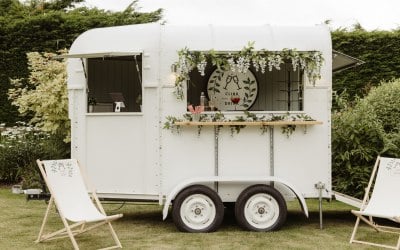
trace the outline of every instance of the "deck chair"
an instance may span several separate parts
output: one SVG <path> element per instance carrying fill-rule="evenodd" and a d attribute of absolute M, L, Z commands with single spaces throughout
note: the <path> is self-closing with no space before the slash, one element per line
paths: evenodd
<path fill-rule="evenodd" d="M 75 239 L 75 235 L 83 233 L 102 225 L 107 224 L 116 245 L 104 249 L 122 248 L 121 244 L 110 222 L 122 217 L 122 214 L 107 216 L 94 190 L 91 193 L 93 200 L 89 196 L 80 167 L 76 159 L 67 159 L 65 160 L 55 160 L 43 161 L 37 160 L 37 164 L 46 183 L 51 195 L 45 214 L 36 243 L 48 240 L 59 238 L 69 237 L 72 242 L 74 249 L 79 249 L 78 245 Z M 65 227 L 63 229 L 43 235 L 44 228 L 47 221 L 50 210 L 54 203 Z M 72 222 L 71 226 L 68 222 Z"/>
<path fill-rule="evenodd" d="M 360 211 L 352 210 L 352 213 L 357 217 L 354 229 L 349 243 L 358 243 L 393 249 L 400 249 L 400 235 L 396 246 L 385 245 L 365 241 L 355 240 L 357 229 L 358 229 L 360 220 L 361 220 L 370 226 L 378 232 L 383 232 L 396 234 L 400 234 L 399 227 L 380 226 L 374 220 L 374 218 L 382 218 L 391 220 L 399 224 L 400 222 L 400 159 L 378 157 L 372 172 L 366 191 Z M 373 185 L 373 189 L 370 197 L 369 195 Z"/>

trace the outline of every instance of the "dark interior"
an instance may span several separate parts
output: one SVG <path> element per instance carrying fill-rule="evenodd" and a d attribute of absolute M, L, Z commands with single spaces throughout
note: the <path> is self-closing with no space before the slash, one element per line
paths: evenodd
<path fill-rule="evenodd" d="M 142 74 L 141 70 L 142 66 L 142 56 L 125 56 L 123 57 L 92 58 L 88 59 L 88 86 L 89 90 L 88 94 L 88 98 L 97 100 L 96 101 L 94 112 L 113 112 L 115 107 L 115 101 L 124 101 L 125 108 L 121 108 L 121 112 L 140 112 L 141 99 L 142 95 L 142 87 L 141 82 Z"/>

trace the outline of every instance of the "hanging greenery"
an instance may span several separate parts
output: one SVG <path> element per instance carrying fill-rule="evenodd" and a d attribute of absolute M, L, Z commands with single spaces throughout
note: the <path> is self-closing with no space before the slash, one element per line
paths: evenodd
<path fill-rule="evenodd" d="M 214 50 L 202 52 L 198 51 L 190 51 L 186 47 L 178 52 L 178 61 L 174 63 L 177 69 L 177 73 L 174 92 L 178 99 L 183 100 L 183 85 L 189 78 L 189 73 L 196 68 L 201 75 L 204 76 L 206 67 L 209 61 L 214 66 L 222 70 L 228 70 L 235 72 L 246 73 L 252 65 L 257 72 L 265 73 L 266 70 L 271 71 L 274 69 L 280 70 L 280 66 L 286 61 L 292 62 L 294 72 L 298 69 L 303 70 L 311 83 L 315 84 L 316 80 L 321 78 L 320 72 L 324 61 L 321 51 L 311 51 L 299 52 L 295 49 L 284 49 L 281 51 L 266 51 L 268 50 L 255 51 L 254 46 L 254 42 L 249 42 L 241 51 L 228 53 L 218 53 Z"/>
<path fill-rule="evenodd" d="M 201 114 L 199 117 L 198 122 L 258 122 L 287 121 L 316 121 L 308 115 L 304 114 L 290 115 L 288 112 L 287 114 L 278 116 L 276 115 L 264 116 L 266 115 L 258 116 L 253 113 L 244 110 L 244 116 L 237 116 L 233 119 L 229 119 L 224 116 L 220 111 L 215 113 L 209 114 Z M 179 134 L 181 130 L 181 126 L 176 124 L 178 122 L 190 122 L 194 121 L 194 114 L 184 114 L 182 118 L 171 116 L 167 116 L 166 121 L 163 128 L 169 130 L 173 133 L 175 132 Z M 289 125 L 281 125 L 282 133 L 288 137 L 296 130 L 296 125 Z M 241 129 L 246 127 L 246 125 L 229 125 L 231 130 L 231 137 L 236 133 L 238 134 L 241 130 Z M 260 125 L 261 134 L 265 134 L 268 130 L 268 125 Z M 198 125 L 198 135 L 200 136 L 202 125 Z M 306 128 L 307 126 L 305 125 L 304 133 L 307 132 Z"/>

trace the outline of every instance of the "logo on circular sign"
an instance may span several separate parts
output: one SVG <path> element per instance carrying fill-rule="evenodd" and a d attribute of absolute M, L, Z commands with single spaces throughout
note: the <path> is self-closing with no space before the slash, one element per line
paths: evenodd
<path fill-rule="evenodd" d="M 249 70 L 245 73 L 237 72 L 233 72 L 230 70 L 223 71 L 225 70 L 216 69 L 211 75 L 208 81 L 207 89 L 210 99 L 218 110 L 226 111 L 233 110 L 247 110 L 252 106 L 256 99 L 258 91 L 258 84 L 256 78 L 253 73 Z"/>

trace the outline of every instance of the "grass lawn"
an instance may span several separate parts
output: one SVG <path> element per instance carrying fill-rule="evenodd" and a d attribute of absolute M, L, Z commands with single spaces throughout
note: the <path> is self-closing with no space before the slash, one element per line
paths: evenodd
<path fill-rule="evenodd" d="M 235 221 L 233 211 L 226 210 L 224 221 L 218 232 L 206 234 L 192 234 L 178 232 L 170 217 L 164 222 L 161 218 L 161 207 L 157 205 L 139 204 L 127 204 L 117 211 L 121 204 L 105 204 L 104 206 L 108 214 L 123 213 L 125 217 L 112 223 L 120 239 L 124 249 L 366 249 L 366 246 L 348 243 L 356 217 L 350 214 L 351 207 L 335 201 L 330 203 L 324 201 L 324 229 L 320 231 L 319 226 L 318 204 L 316 200 L 309 200 L 310 218 L 304 218 L 296 202 L 290 202 L 287 221 L 281 230 L 276 232 L 263 233 L 247 232 L 238 227 Z M 46 206 L 43 201 L 26 201 L 24 195 L 16 195 L 11 193 L 10 188 L 4 186 L 0 191 L 0 249 L 72 249 L 72 244 L 68 238 L 55 240 L 37 244 L 34 243 L 42 221 Z M 82 249 L 92 249 L 108 246 L 113 243 L 107 227 L 102 227 L 77 237 L 78 243 Z M 394 244 L 397 240 L 395 235 L 387 236 L 370 230 L 363 225 L 359 234 L 359 239 L 369 239 L 377 242 Z M 58 229 L 63 225 L 53 209 L 49 219 L 48 228 L 52 230 Z"/>

